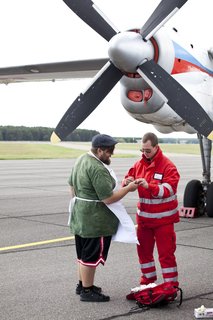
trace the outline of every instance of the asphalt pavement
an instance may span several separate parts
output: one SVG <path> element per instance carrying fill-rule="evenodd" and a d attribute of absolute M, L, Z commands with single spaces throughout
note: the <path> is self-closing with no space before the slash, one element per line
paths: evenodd
<path fill-rule="evenodd" d="M 96 285 L 101 286 L 106 294 L 110 294 L 111 302 L 101 303 L 91 303 L 81 302 L 75 292 L 77 280 L 76 259 L 74 241 L 67 226 L 69 195 L 69 188 L 67 182 L 74 159 L 54 159 L 50 160 L 24 160 L 0 161 L 0 320 L 75 320 L 148 319 L 158 320 L 194 319 L 193 313 L 194 309 L 202 305 L 213 308 L 213 219 L 205 216 L 193 219 L 181 218 L 181 222 L 176 224 L 177 238 L 177 249 L 176 253 L 179 272 L 180 285 L 183 290 L 183 302 L 181 307 L 177 307 L 177 302 L 160 309 L 151 309 L 144 312 L 140 309 L 134 311 L 135 302 L 127 301 L 125 297 L 132 287 L 139 285 L 140 272 L 135 245 L 115 242 L 112 243 L 106 265 L 97 267 L 96 280 Z M 183 191 L 187 182 L 192 179 L 201 179 L 202 170 L 200 156 L 178 155 L 169 156 L 176 163 L 181 175 L 181 179 L 178 190 L 179 205 L 182 206 Z M 120 182 L 130 165 L 138 158 L 114 158 L 111 162 Z M 123 201 L 128 212 L 134 221 L 137 196 L 136 192 L 127 195 Z M 159 265 L 157 265 L 159 277 L 158 282 L 162 281 Z"/>

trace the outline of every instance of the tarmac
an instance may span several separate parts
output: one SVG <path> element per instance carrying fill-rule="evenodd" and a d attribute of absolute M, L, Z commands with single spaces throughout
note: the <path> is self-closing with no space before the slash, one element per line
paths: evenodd
<path fill-rule="evenodd" d="M 0 161 L 0 293 L 0 320 L 75 320 L 148 319 L 159 320 L 194 319 L 194 309 L 203 305 L 209 308 L 213 306 L 213 219 L 206 216 L 195 218 L 183 218 L 175 226 L 177 234 L 177 247 L 176 254 L 178 266 L 180 287 L 183 291 L 183 302 L 179 308 L 177 301 L 163 308 L 156 308 L 147 310 L 135 309 L 136 305 L 134 301 L 127 301 L 125 297 L 129 292 L 131 288 L 139 285 L 140 272 L 135 245 L 115 242 L 112 243 L 106 264 L 97 268 L 95 284 L 102 287 L 105 293 L 111 296 L 110 302 L 100 303 L 94 303 L 80 302 L 79 297 L 74 293 L 77 281 L 76 260 L 74 241 L 67 225 L 68 216 L 69 192 L 69 187 L 67 182 L 74 159 L 52 159 L 50 160 L 11 160 Z M 178 191 L 179 206 L 182 206 L 184 188 L 187 182 L 192 179 L 202 179 L 201 158 L 197 156 L 171 154 L 169 157 L 174 161 L 181 175 Z M 139 157 L 135 154 L 135 158 L 112 158 L 112 166 L 120 182 L 128 169 Z M 137 192 L 128 194 L 122 201 L 134 222 L 135 216 L 137 197 Z M 156 252 L 155 253 L 159 278 L 158 284 L 162 279 Z"/>

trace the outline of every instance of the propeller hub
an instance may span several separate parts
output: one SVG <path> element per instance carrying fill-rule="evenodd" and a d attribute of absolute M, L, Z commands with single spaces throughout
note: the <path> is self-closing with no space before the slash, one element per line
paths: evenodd
<path fill-rule="evenodd" d="M 140 34 L 132 31 L 127 31 L 116 34 L 109 42 L 109 47 L 108 52 L 110 59 L 115 66 L 124 72 L 131 73 L 136 73 L 137 68 L 143 61 L 153 59 L 154 55 L 154 49 L 151 41 L 145 42 Z"/>

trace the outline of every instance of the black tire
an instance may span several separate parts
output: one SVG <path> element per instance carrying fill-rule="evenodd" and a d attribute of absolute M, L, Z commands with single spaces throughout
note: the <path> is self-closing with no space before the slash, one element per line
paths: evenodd
<path fill-rule="evenodd" d="M 196 208 L 199 216 L 204 214 L 204 208 L 205 206 L 203 192 L 203 187 L 200 181 L 198 180 L 190 180 L 186 186 L 184 193 L 183 206 L 185 207 L 189 207 Z"/>
<path fill-rule="evenodd" d="M 213 183 L 210 183 L 210 185 L 208 187 L 206 199 L 206 210 L 208 217 L 213 217 Z"/>

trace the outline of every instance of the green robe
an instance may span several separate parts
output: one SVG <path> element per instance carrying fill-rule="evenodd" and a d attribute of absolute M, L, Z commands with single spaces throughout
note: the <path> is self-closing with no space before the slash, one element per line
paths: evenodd
<path fill-rule="evenodd" d="M 69 183 L 74 189 L 76 197 L 92 200 L 102 200 L 108 198 L 113 194 L 113 190 L 115 186 L 115 181 L 103 164 L 103 163 L 87 153 L 78 158 L 73 168 L 69 179 Z M 87 201 L 76 199 L 72 212 L 71 223 L 71 230 L 73 234 L 87 238 L 91 238 L 103 236 L 110 236 L 116 233 L 119 221 L 118 219 L 103 202 Z"/>

